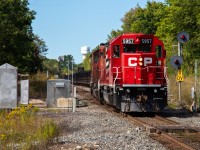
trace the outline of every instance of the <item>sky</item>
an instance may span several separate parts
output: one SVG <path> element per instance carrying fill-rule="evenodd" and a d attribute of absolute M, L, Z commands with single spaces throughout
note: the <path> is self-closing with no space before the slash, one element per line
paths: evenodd
<path fill-rule="evenodd" d="M 29 6 L 30 10 L 34 10 L 36 13 L 35 20 L 32 21 L 33 33 L 38 35 L 42 39 L 45 41 L 48 51 L 46 57 L 50 59 L 58 59 L 59 56 L 68 55 L 72 55 L 74 59 L 76 64 L 82 63 L 81 47 L 86 46 L 90 47 L 90 50 L 94 49 L 98 45 L 105 42 L 112 30 L 121 29 L 122 22 L 121 20 L 124 16 L 131 8 L 135 8 L 138 5 L 144 8 L 148 0 L 29 0 Z M 164 2 L 164 0 L 153 0 L 158 1 Z"/>

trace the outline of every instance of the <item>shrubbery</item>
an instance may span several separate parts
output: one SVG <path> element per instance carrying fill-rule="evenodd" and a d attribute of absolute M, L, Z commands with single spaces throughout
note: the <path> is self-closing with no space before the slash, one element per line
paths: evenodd
<path fill-rule="evenodd" d="M 36 115 L 37 111 L 38 113 L 38 108 L 31 105 L 26 106 L 28 107 L 22 106 L 19 107 L 21 108 L 17 108 L 9 113 L 5 111 L 1 111 L 0 114 L 0 149 L 25 149 L 23 150 L 32 149 L 44 149 L 51 140 L 58 135 L 58 129 L 56 125 L 52 120 Z"/>
<path fill-rule="evenodd" d="M 30 79 L 30 90 L 29 97 L 31 98 L 35 98 L 46 99 L 47 89 L 47 79 L 46 74 L 38 72 L 37 74 L 33 75 L 31 75 L 29 81 Z"/>

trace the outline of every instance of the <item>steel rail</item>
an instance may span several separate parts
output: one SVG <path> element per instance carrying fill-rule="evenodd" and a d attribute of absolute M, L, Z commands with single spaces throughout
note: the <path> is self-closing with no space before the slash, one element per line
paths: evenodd
<path fill-rule="evenodd" d="M 127 118 L 128 119 L 134 122 L 135 122 L 140 125 L 146 128 L 145 130 L 150 132 L 151 133 L 156 133 L 171 141 L 172 141 L 176 144 L 178 144 L 178 146 L 186 150 L 196 150 L 196 149 L 180 140 L 164 132 L 155 126 L 152 125 L 146 122 L 141 120 L 136 117 L 136 118 L 133 117 L 128 115 Z M 159 119 L 161 118 L 160 116 Z"/>

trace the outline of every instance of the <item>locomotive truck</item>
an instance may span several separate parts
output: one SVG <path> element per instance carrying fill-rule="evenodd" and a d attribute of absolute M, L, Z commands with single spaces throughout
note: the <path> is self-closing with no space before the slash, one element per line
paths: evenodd
<path fill-rule="evenodd" d="M 118 109 L 122 112 L 158 112 L 163 110 L 167 105 L 167 82 L 166 57 L 166 53 L 163 42 L 153 35 L 147 35 L 140 33 L 127 33 L 121 35 L 114 39 L 106 43 L 101 43 L 98 49 L 91 54 L 91 83 L 90 81 L 91 94 L 101 100 Z"/>

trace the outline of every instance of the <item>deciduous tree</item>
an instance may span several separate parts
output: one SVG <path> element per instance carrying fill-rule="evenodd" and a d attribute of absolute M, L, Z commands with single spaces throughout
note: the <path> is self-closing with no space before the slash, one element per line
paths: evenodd
<path fill-rule="evenodd" d="M 28 4 L 29 6 L 28 0 L 0 0 L 0 64 L 9 63 L 17 67 L 18 67 L 19 72 L 31 72 L 36 71 L 40 68 L 41 64 L 41 60 L 40 59 L 42 57 L 35 57 L 35 55 L 43 55 L 43 49 L 45 46 L 46 47 L 44 42 L 36 36 L 33 33 L 31 24 L 33 19 L 35 19 L 35 12 L 29 9 Z M 45 47 L 45 52 L 47 49 Z"/>

